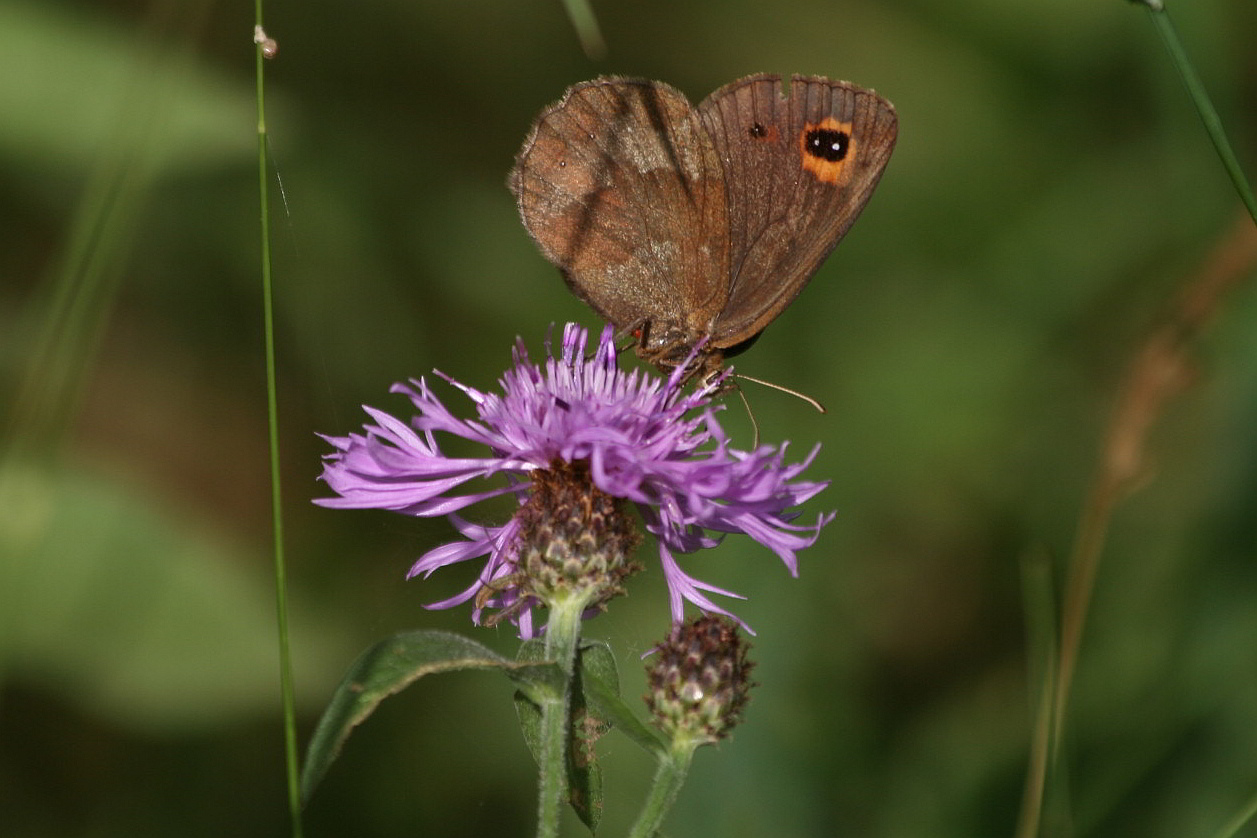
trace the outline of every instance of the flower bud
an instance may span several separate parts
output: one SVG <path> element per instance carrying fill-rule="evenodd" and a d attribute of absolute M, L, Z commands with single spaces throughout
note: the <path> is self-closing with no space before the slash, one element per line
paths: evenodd
<path fill-rule="evenodd" d="M 648 691 L 645 700 L 657 726 L 675 740 L 683 738 L 706 744 L 725 738 L 739 721 L 753 683 L 747 678 L 753 665 L 746 658 L 748 647 L 743 641 L 734 623 L 724 617 L 704 615 L 691 623 L 673 626 L 668 638 L 656 651 L 656 659 L 648 669 Z"/>

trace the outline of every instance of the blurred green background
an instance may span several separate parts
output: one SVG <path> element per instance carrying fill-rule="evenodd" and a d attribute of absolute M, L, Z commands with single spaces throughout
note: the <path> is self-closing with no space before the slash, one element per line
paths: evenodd
<path fill-rule="evenodd" d="M 897 104 L 901 140 L 877 193 L 843 245 L 737 368 L 806 391 L 830 407 L 826 416 L 776 392 L 747 387 L 766 440 L 824 445 L 812 473 L 834 481 L 808 511 L 839 510 L 793 581 L 769 552 L 738 538 L 686 565 L 699 578 L 751 595 L 736 610 L 756 628 L 757 691 L 733 740 L 701 752 L 668 827 L 670 836 L 1011 836 L 1025 776 L 1040 650 L 1028 642 L 1023 565 L 1048 560 L 1059 582 L 1121 376 L 1141 339 L 1234 223 L 1240 206 L 1144 11 L 1120 0 L 830 0 L 595 3 L 610 57 L 586 59 L 558 0 L 270 4 L 266 27 L 281 51 L 266 67 L 270 149 L 283 188 L 272 190 L 282 440 L 297 689 L 303 742 L 338 678 L 363 646 L 398 629 L 450 627 L 513 653 L 511 630 L 470 628 L 467 609 L 429 613 L 420 607 L 469 585 L 474 566 L 403 583 L 412 560 L 451 534 L 445 522 L 314 508 L 322 433 L 344 434 L 362 425 L 361 403 L 406 413 L 387 385 L 438 368 L 478 388 L 492 387 L 518 334 L 538 353 L 549 323 L 595 322 L 525 235 L 503 182 L 534 115 L 572 83 L 610 72 L 667 80 L 695 100 L 750 72 L 825 74 L 873 87 Z M 259 276 L 252 11 L 243 4 L 0 1 L 0 333 L 7 448 L 45 455 L 8 459 L 0 494 L 0 834 L 7 836 L 275 836 L 286 830 L 273 608 Z M 1194 385 L 1158 418 L 1141 490 L 1117 510 L 1097 582 L 1066 732 L 1068 836 L 1212 836 L 1257 789 L 1257 293 L 1241 285 L 1193 351 Z M 308 836 L 525 835 L 533 831 L 533 770 L 503 681 L 483 673 L 439 677 L 391 700 L 357 732 L 306 813 Z M 1177 24 L 1248 171 L 1257 171 L 1257 5 L 1250 0 L 1170 0 Z M 666 593 L 655 567 L 587 631 L 620 645 L 628 697 L 642 693 L 639 656 L 666 631 Z M 603 742 L 610 796 L 603 834 L 622 834 L 645 789 L 651 766 L 614 732 Z M 726 423 L 746 443 L 749 424 L 735 400 Z"/>

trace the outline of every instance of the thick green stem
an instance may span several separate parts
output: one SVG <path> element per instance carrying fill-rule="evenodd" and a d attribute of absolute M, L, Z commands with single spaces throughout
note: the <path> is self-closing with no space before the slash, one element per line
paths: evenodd
<path fill-rule="evenodd" d="M 550 614 L 545 633 L 545 658 L 559 664 L 566 676 L 562 695 L 549 696 L 541 701 L 539 807 L 537 835 L 541 838 L 558 838 L 562 807 L 567 795 L 567 758 L 569 747 L 571 698 L 582 614 L 587 604 L 584 598 L 573 598 L 550 603 Z"/>
<path fill-rule="evenodd" d="M 636 822 L 629 834 L 629 838 L 651 838 L 659 833 L 666 815 L 675 801 L 686 778 L 695 751 L 700 743 L 689 739 L 682 741 L 676 741 L 666 753 L 661 755 L 651 791 Z"/>

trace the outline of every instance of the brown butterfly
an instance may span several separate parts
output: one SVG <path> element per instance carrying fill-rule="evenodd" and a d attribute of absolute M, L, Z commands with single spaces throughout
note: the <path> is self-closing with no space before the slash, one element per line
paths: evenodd
<path fill-rule="evenodd" d="M 525 226 L 549 260 L 559 267 L 573 292 L 621 331 L 636 335 L 638 356 L 667 370 L 683 363 L 704 339 L 691 375 L 718 372 L 724 358 L 746 348 L 797 296 L 860 213 L 881 176 L 896 141 L 897 119 L 893 105 L 869 89 L 820 77 L 793 76 L 785 97 L 778 75 L 756 75 L 727 84 L 693 108 L 682 93 L 663 83 L 637 79 L 604 78 L 575 85 L 538 118 L 519 154 L 509 181 Z"/>

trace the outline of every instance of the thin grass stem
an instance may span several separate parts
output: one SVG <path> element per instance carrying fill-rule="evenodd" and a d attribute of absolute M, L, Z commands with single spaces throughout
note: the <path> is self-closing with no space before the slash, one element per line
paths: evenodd
<path fill-rule="evenodd" d="M 276 583 L 276 612 L 284 725 L 285 757 L 289 805 L 293 838 L 301 838 L 299 761 L 296 735 L 295 700 L 289 632 L 280 463 L 280 440 L 278 419 L 272 272 L 271 265 L 269 220 L 269 175 L 264 90 L 264 60 L 275 53 L 275 42 L 265 36 L 263 28 L 263 0 L 255 0 L 255 65 L 257 116 L 261 270 L 265 343 L 265 355 L 274 560 Z"/>
<path fill-rule="evenodd" d="M 1189 95 L 1225 169 L 1253 221 L 1257 224 L 1257 200 L 1225 133 L 1221 120 L 1199 76 L 1187 55 L 1176 29 L 1162 0 L 1133 0 L 1148 8 L 1151 19 L 1187 89 Z"/>

